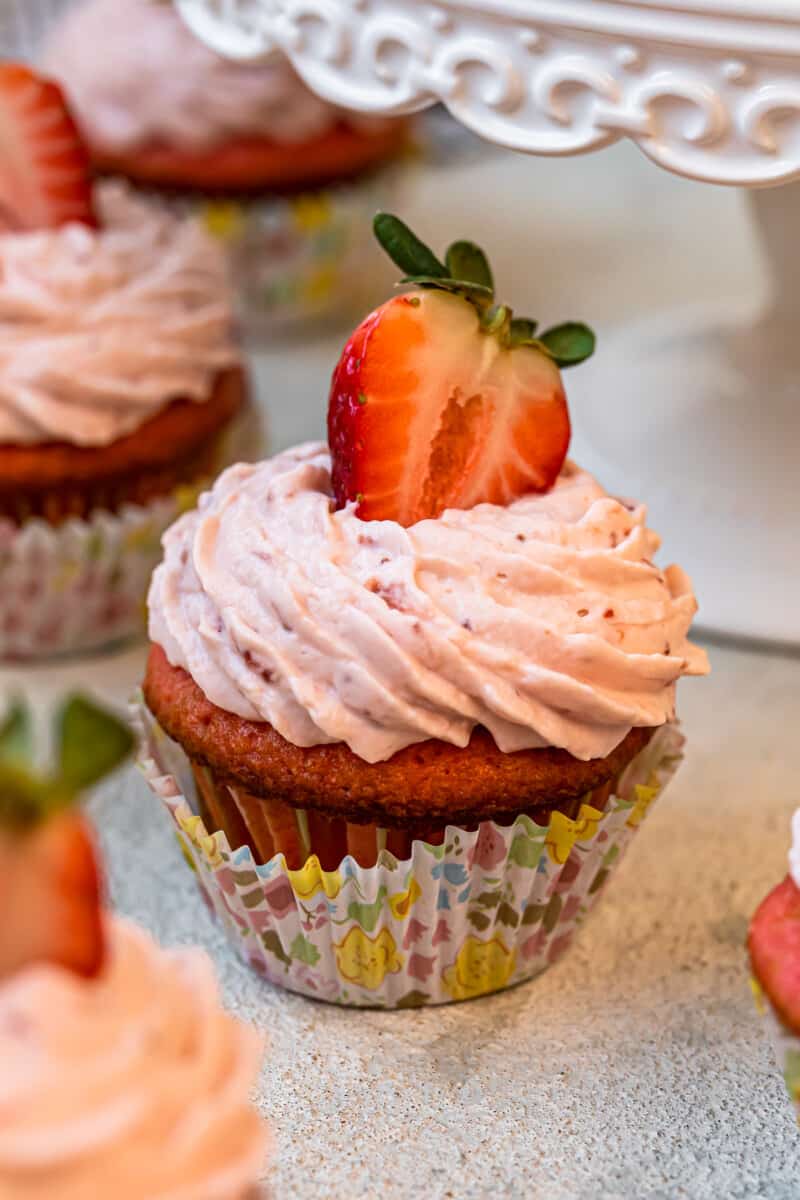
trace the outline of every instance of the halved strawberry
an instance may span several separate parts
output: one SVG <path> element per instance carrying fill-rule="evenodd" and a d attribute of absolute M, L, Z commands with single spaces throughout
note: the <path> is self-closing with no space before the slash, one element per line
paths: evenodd
<path fill-rule="evenodd" d="M 75 804 L 80 792 L 94 784 L 124 759 L 134 745 L 131 732 L 118 719 L 79 695 L 67 700 L 56 716 L 56 764 L 46 775 L 34 768 L 33 721 L 25 703 L 14 702 L 0 725 L 0 979 L 28 965 L 43 962 L 58 965 L 84 976 L 96 974 L 102 965 L 104 948 L 100 874 L 90 830 Z"/>
<path fill-rule="evenodd" d="M 448 249 L 445 266 L 397 219 L 382 213 L 376 221 L 376 234 L 394 259 L 422 289 L 392 299 L 367 317 L 348 342 L 333 375 L 328 417 L 333 489 L 339 507 L 354 500 L 361 519 L 392 519 L 406 526 L 452 507 L 467 509 L 483 501 L 503 505 L 528 492 L 549 490 L 561 470 L 570 441 L 570 422 L 559 368 L 583 360 L 593 351 L 594 337 L 584 325 L 564 325 L 537 337 L 535 322 L 513 317 L 510 309 L 494 303 L 494 285 L 485 255 L 472 243 L 456 242 Z"/>
<path fill-rule="evenodd" d="M 61 966 L 83 976 L 92 976 L 98 972 L 103 962 L 104 944 L 101 908 L 101 885 L 92 839 L 86 823 L 76 810 L 66 810 L 21 834 L 0 833 L 0 911 L 3 915 L 0 933 L 0 979 L 30 964 L 44 962 Z"/>
<path fill-rule="evenodd" d="M 790 875 L 762 901 L 751 922 L 748 939 L 748 947 L 754 975 L 787 1026 L 800 1034 L 800 891 Z"/>
<path fill-rule="evenodd" d="M 95 226 L 88 155 L 60 88 L 54 82 L 44 79 L 22 63 L 0 63 L 0 230 L 21 231 L 56 227 L 71 221 Z"/>

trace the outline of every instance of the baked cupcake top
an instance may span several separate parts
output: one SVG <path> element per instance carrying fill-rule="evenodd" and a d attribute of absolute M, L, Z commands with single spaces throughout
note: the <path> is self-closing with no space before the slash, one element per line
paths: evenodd
<path fill-rule="evenodd" d="M 652 560 L 660 539 L 646 527 L 645 508 L 609 497 L 594 479 L 566 460 L 571 426 L 560 369 L 584 361 L 594 350 L 594 334 L 575 321 L 538 333 L 537 323 L 496 302 L 491 268 L 479 246 L 463 241 L 452 243 L 442 261 L 395 216 L 378 214 L 375 233 L 416 291 L 393 298 L 365 318 L 348 341 L 334 370 L 328 408 L 328 444 L 306 444 L 259 465 L 233 467 L 164 538 L 165 560 L 154 575 L 150 595 L 150 635 L 174 666 L 184 668 L 212 704 L 248 720 L 265 722 L 299 748 L 341 742 L 365 762 L 376 763 L 415 743 L 434 738 L 464 748 L 477 725 L 489 730 L 501 752 L 556 746 L 583 760 L 606 757 L 635 727 L 654 727 L 674 719 L 677 677 L 707 671 L 706 655 L 686 641 L 696 605 L 689 580 L 677 566 L 661 571 Z"/>
<path fill-rule="evenodd" d="M 95 201 L 101 224 L 97 230 L 75 222 L 51 229 L 0 234 L 0 443 L 27 444 L 64 441 L 81 446 L 105 446 L 136 429 L 174 399 L 208 400 L 216 374 L 238 362 L 224 250 L 193 219 L 181 218 L 135 196 L 121 183 L 105 183 L 96 188 Z"/>
<path fill-rule="evenodd" d="M 160 144 L 187 151 L 208 150 L 229 140 L 256 135 L 280 143 L 299 143 L 319 137 L 341 120 L 342 112 L 311 93 L 283 56 L 276 55 L 267 62 L 248 65 L 225 59 L 208 48 L 190 31 L 171 4 L 160 0 L 91 0 L 73 9 L 57 28 L 44 52 L 43 67 L 62 83 L 93 149 L 118 154 Z"/>
<path fill-rule="evenodd" d="M 107 920 L 107 959 L 100 975 L 90 981 L 51 965 L 33 965 L 0 986 L 0 1192 L 6 1200 L 82 1200 L 113 1195 L 120 1200 L 241 1200 L 258 1180 L 265 1148 L 265 1130 L 247 1099 L 261 1061 L 257 1033 L 228 1016 L 220 1006 L 211 963 L 197 950 L 161 951 L 144 932 L 118 919 Z"/>
<path fill-rule="evenodd" d="M 609 497 L 592 477 L 568 462 L 550 492 L 524 495 L 507 505 L 482 504 L 403 527 L 394 520 L 361 521 L 353 503 L 335 511 L 328 449 L 314 442 L 259 464 L 234 466 L 164 537 L 164 561 L 155 574 L 150 593 L 150 635 L 218 707 L 252 720 L 267 721 L 293 745 L 308 746 L 341 741 L 366 762 L 382 761 L 403 747 L 432 737 L 465 747 L 476 724 L 488 728 L 502 751 L 555 745 L 582 759 L 606 756 L 634 726 L 657 726 L 675 717 L 675 680 L 707 671 L 706 655 L 686 640 L 697 605 L 688 578 L 678 566 L 660 570 L 652 561 L 660 540 L 647 526 L 645 508 Z"/>

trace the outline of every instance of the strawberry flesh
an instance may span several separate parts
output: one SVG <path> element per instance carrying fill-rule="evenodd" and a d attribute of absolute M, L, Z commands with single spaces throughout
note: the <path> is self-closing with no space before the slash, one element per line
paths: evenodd
<path fill-rule="evenodd" d="M 88 154 L 58 84 L 39 76 L 24 64 L 0 62 L 0 232 L 54 228 L 71 221 L 94 227 L 97 222 L 94 214 Z"/>
<path fill-rule="evenodd" d="M 103 963 L 104 945 L 101 909 L 101 884 L 91 835 L 85 822 L 76 810 L 67 810 L 24 834 L 0 833 L 0 910 L 4 915 L 0 931 L 0 980 L 29 965 L 44 963 L 60 966 L 82 976 L 91 977 L 99 971 Z"/>
<path fill-rule="evenodd" d="M 752 920 L 749 931 L 748 946 L 754 975 L 786 1025 L 800 1034 L 800 892 L 791 877 L 788 877 L 765 898 Z"/>
<path fill-rule="evenodd" d="M 482 330 L 476 309 L 462 297 L 432 290 L 393 298 L 365 319 L 349 340 L 333 375 L 328 418 L 334 496 L 339 508 L 355 500 L 358 516 L 365 520 L 394 520 L 405 526 L 440 515 L 446 508 L 466 509 L 483 502 L 504 505 L 525 493 L 548 490 L 558 477 L 568 449 L 571 427 L 559 369 L 545 353 L 531 346 L 506 347 L 498 337 Z"/>

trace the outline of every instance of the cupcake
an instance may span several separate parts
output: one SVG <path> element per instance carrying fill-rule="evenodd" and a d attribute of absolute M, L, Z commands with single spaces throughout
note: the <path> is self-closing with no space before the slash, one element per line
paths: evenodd
<path fill-rule="evenodd" d="M 245 381 L 235 339 L 226 265 L 220 249 L 195 221 L 178 217 L 137 197 L 121 182 L 91 188 L 83 148 L 58 88 L 19 65 L 1 64 L 0 90 L 5 158 L 0 187 L 3 220 L 0 235 L 0 657 L 27 656 L 96 647 L 141 629 L 142 604 L 162 531 L 233 453 L 230 443 L 245 412 Z"/>
<path fill-rule="evenodd" d="M 771 1033 L 788 1092 L 796 1107 L 800 1118 L 800 809 L 794 815 L 792 823 L 793 841 L 789 856 L 789 874 L 761 903 L 750 924 L 748 946 L 755 993 L 769 1020 Z"/>
<path fill-rule="evenodd" d="M 239 288 L 242 315 L 252 333 L 291 321 L 336 313 L 345 304 L 359 304 L 352 292 L 363 285 L 364 215 L 374 212 L 381 189 L 379 168 L 393 161 L 407 146 L 406 122 L 356 117 L 327 103 L 308 91 L 285 57 L 276 54 L 267 61 L 250 66 L 222 58 L 193 36 L 171 4 L 161 0 L 89 0 L 70 11 L 54 31 L 44 51 L 44 67 L 64 84 L 84 130 L 98 172 L 121 175 L 198 214 L 228 249 Z"/>
<path fill-rule="evenodd" d="M 707 672 L 706 656 L 686 639 L 697 606 L 686 574 L 654 563 L 659 543 L 642 506 L 608 496 L 599 483 L 566 458 L 571 430 L 560 370 L 591 354 L 595 339 L 586 327 L 572 322 L 543 332 L 498 302 L 484 253 L 470 243 L 454 243 L 443 263 L 394 217 L 377 218 L 377 235 L 415 288 L 369 315 L 348 343 L 334 372 L 329 405 L 329 445 L 306 444 L 260 464 L 233 466 L 167 534 L 149 597 L 151 649 L 145 681 L 146 774 L 171 810 L 208 894 L 252 963 L 277 982 L 345 1003 L 409 1005 L 468 998 L 527 978 L 560 955 L 680 757 L 674 688 L 680 676 Z"/>
<path fill-rule="evenodd" d="M 142 930 L 102 912 L 99 870 L 91 832 L 73 802 L 77 789 L 96 780 L 130 748 L 128 732 L 84 700 L 74 699 L 63 709 L 57 772 L 45 779 L 20 761 L 17 750 L 28 722 L 23 712 L 15 710 L 0 729 L 0 882 L 5 914 L 0 936 L 0 1194 L 6 1200 L 80 1200 L 114 1194 L 122 1200 L 243 1200 L 254 1195 L 265 1151 L 265 1133 L 247 1098 L 260 1064 L 260 1041 L 255 1032 L 238 1024 L 221 1009 L 211 964 L 199 950 L 161 952 Z"/>

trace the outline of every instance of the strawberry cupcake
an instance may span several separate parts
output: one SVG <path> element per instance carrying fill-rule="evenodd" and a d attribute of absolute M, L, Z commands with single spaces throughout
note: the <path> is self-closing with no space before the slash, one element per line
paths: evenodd
<path fill-rule="evenodd" d="M 245 382 L 235 334 L 224 254 L 197 222 L 177 217 L 137 197 L 121 182 L 91 187 L 84 148 L 58 88 L 19 64 L 0 64 L 0 136 L 4 165 L 0 172 L 0 658 L 33 656 L 93 648 L 141 629 L 142 607 L 161 532 L 236 451 L 231 443 L 245 415 Z"/>
<path fill-rule="evenodd" d="M 105 774 L 131 746 L 127 730 L 86 702 L 75 699 L 63 710 L 57 772 L 48 777 L 36 776 L 17 754 L 29 720 L 16 709 L 0 728 L 0 898 L 5 906 L 0 938 L 0 1192 L 5 1200 L 82 1200 L 113 1195 L 128 1200 L 239 1200 L 255 1196 L 265 1150 L 265 1132 L 248 1099 L 260 1065 L 261 1045 L 256 1032 L 238 1024 L 221 1007 L 211 964 L 199 950 L 163 952 L 140 929 L 102 912 L 100 874 L 90 830 L 72 802 L 78 789 Z"/>
<path fill-rule="evenodd" d="M 796 1107 L 800 1120 L 800 809 L 792 819 L 792 845 L 789 855 L 789 874 L 761 903 L 750 924 L 748 945 L 754 990 L 762 1010 L 767 1015 L 773 1040 L 788 1092 Z"/>
<path fill-rule="evenodd" d="M 363 266 L 365 215 L 374 212 L 385 181 L 382 170 L 407 148 L 407 129 L 404 121 L 367 119 L 344 113 L 311 93 L 281 54 L 251 66 L 222 58 L 195 37 L 171 5 L 160 0 L 88 0 L 72 9 L 54 31 L 44 50 L 44 68 L 64 85 L 85 132 L 97 171 L 121 175 L 183 209 L 196 213 L 228 249 L 239 291 L 242 315 L 250 332 L 257 333 L 298 320 L 335 314 L 345 304 L 358 305 L 365 277 Z"/>
<path fill-rule="evenodd" d="M 686 639 L 697 604 L 681 568 L 655 565 L 659 539 L 647 526 L 644 507 L 608 496 L 599 483 L 566 458 L 571 429 L 560 369 L 581 362 L 594 348 L 592 331 L 574 322 L 543 331 L 496 300 L 488 260 L 473 243 L 453 243 L 442 262 L 395 217 L 378 216 L 375 231 L 412 288 L 369 315 L 350 339 L 334 372 L 329 405 L 329 445 L 306 444 L 261 464 L 233 466 L 168 533 L 149 599 L 152 648 L 144 684 L 145 772 L 173 814 L 209 895 L 253 965 L 276 982 L 342 1003 L 404 1006 L 470 998 L 531 977 L 562 953 L 680 758 L 674 688 L 680 676 L 706 673 L 706 656 Z"/>

